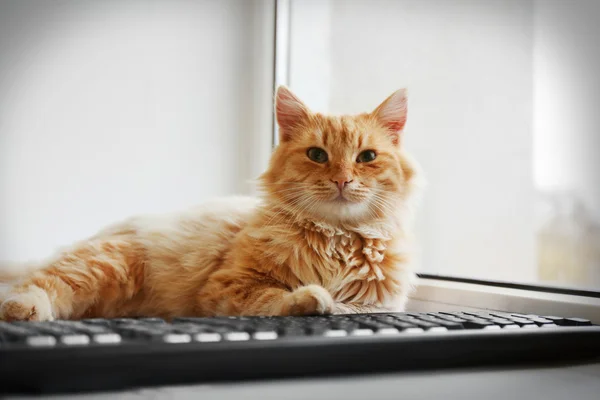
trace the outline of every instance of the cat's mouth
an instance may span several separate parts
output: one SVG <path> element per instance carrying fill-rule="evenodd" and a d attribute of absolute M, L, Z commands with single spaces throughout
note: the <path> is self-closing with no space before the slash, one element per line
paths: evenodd
<path fill-rule="evenodd" d="M 343 203 L 349 203 L 350 201 L 349 199 L 345 197 L 342 193 L 339 193 L 337 197 L 333 199 L 334 202 Z"/>
<path fill-rule="evenodd" d="M 339 192 L 336 196 L 331 199 L 330 201 L 335 204 L 343 204 L 347 205 L 361 203 L 364 199 L 360 197 L 358 198 L 351 193 L 345 193 Z"/>

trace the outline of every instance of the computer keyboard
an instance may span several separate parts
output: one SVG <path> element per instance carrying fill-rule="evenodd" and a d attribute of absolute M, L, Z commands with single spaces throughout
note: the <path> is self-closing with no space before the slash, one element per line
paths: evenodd
<path fill-rule="evenodd" d="M 122 389 L 143 386 L 205 382 L 225 380 L 256 379 L 409 370 L 435 369 L 455 367 L 580 360 L 600 357 L 600 327 L 585 319 L 530 315 L 491 311 L 471 312 L 393 313 L 295 317 L 249 317 L 177 318 L 169 322 L 156 318 L 88 319 L 77 321 L 25 322 L 0 322 L 0 392 L 48 393 Z"/>

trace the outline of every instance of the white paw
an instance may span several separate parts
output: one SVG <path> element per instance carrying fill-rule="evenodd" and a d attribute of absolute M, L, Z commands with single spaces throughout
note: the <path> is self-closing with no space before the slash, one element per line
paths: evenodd
<path fill-rule="evenodd" d="M 0 306 L 0 320 L 11 321 L 44 321 L 53 320 L 52 308 L 47 293 L 43 290 L 37 287 L 31 287 L 28 291 L 20 293 L 12 293 L 7 296 Z"/>

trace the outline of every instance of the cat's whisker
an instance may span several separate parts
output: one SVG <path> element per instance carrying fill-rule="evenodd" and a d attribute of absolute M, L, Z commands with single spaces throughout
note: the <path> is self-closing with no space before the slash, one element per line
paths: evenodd
<path fill-rule="evenodd" d="M 272 223 L 279 224 L 281 220 L 285 218 L 289 214 L 295 219 L 302 206 L 302 204 L 307 196 L 303 193 L 299 193 L 298 197 L 287 203 L 290 208 L 281 209 L 279 213 L 279 218 Z M 268 222 L 271 223 L 274 217 Z"/>
<path fill-rule="evenodd" d="M 313 211 L 314 207 L 318 205 L 319 201 L 318 199 L 314 198 L 302 208 L 298 211 L 297 217 L 299 217 L 305 211 L 309 213 Z M 291 224 L 294 221 L 290 221 L 290 226 Z"/>
<path fill-rule="evenodd" d="M 374 207 L 379 211 L 381 215 L 379 216 L 380 218 L 389 215 L 393 214 L 393 213 L 390 207 L 382 203 L 376 202 L 372 203 L 373 208 Z"/>
<path fill-rule="evenodd" d="M 277 220 L 275 220 L 275 225 L 279 223 L 279 221 L 283 218 L 285 218 L 287 210 L 283 208 L 281 208 L 262 226 L 266 226 L 271 225 L 271 224 L 276 217 L 280 216 L 282 217 Z M 299 197 L 290 202 L 290 206 L 294 207 L 295 205 L 299 203 L 302 199 L 303 198 Z"/>

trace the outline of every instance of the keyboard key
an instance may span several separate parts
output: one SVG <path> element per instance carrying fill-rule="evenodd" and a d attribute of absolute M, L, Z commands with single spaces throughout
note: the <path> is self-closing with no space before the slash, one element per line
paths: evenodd
<path fill-rule="evenodd" d="M 278 338 L 278 336 L 277 332 L 273 331 L 258 331 L 260 332 L 256 332 L 252 335 L 253 339 L 258 340 L 274 340 Z"/>
<path fill-rule="evenodd" d="M 189 343 L 192 339 L 190 335 L 189 334 L 175 333 L 167 333 L 162 338 L 164 342 L 169 343 Z"/>
<path fill-rule="evenodd" d="M 588 326 L 592 325 L 591 321 L 586 319 L 580 318 L 567 318 L 552 316 L 546 316 L 542 317 L 539 317 L 548 320 L 557 325 L 562 326 Z"/>
<path fill-rule="evenodd" d="M 194 340 L 200 342 L 217 342 L 221 341 L 222 338 L 220 334 L 216 333 L 213 333 L 205 332 L 203 333 L 199 333 L 194 336 Z"/>
<path fill-rule="evenodd" d="M 553 323 L 551 324 L 546 324 L 539 326 L 542 328 L 558 328 L 559 326 Z"/>
<path fill-rule="evenodd" d="M 540 318 L 542 318 L 553 321 L 554 324 L 559 325 L 564 325 L 565 318 L 561 317 L 553 316 L 544 316 Z"/>
<path fill-rule="evenodd" d="M 436 322 L 440 320 L 441 319 L 431 316 L 427 315 L 423 315 L 417 318 L 419 320 L 430 322 Z"/>
<path fill-rule="evenodd" d="M 493 323 L 488 321 L 482 320 L 468 320 L 463 324 L 466 329 L 482 329 L 489 326 L 493 326 Z"/>
<path fill-rule="evenodd" d="M 497 326 L 503 327 L 513 325 L 515 325 L 514 321 L 503 319 L 496 318 L 494 319 L 488 319 L 487 321 Z"/>
<path fill-rule="evenodd" d="M 366 329 L 371 329 L 376 332 L 382 329 L 393 328 L 397 328 L 402 329 L 398 321 L 391 317 L 383 316 L 375 316 L 372 318 L 362 318 L 358 320 L 360 327 Z"/>
<path fill-rule="evenodd" d="M 440 326 L 444 327 L 449 330 L 459 330 L 463 329 L 463 327 L 462 323 L 446 321 L 436 321 L 435 323 Z"/>
<path fill-rule="evenodd" d="M 401 333 L 408 334 L 424 333 L 424 329 L 415 327 L 411 328 L 408 328 L 402 331 Z"/>
<path fill-rule="evenodd" d="M 224 335 L 224 339 L 228 341 L 245 341 L 250 340 L 250 334 L 246 332 L 240 331 L 234 331 L 236 332 L 231 332 L 227 333 Z"/>
<path fill-rule="evenodd" d="M 440 314 L 462 319 L 473 319 L 473 318 L 477 319 L 478 318 L 461 312 L 441 312 Z"/>
<path fill-rule="evenodd" d="M 398 315 L 395 315 L 393 316 L 394 320 L 408 323 L 412 323 L 417 320 L 415 317 Z"/>
<path fill-rule="evenodd" d="M 534 323 L 533 323 L 531 324 L 522 325 L 522 328 L 527 329 L 537 329 L 540 327 Z"/>
<path fill-rule="evenodd" d="M 502 328 L 501 326 L 495 325 L 489 325 L 482 328 L 485 330 L 501 330 Z"/>
<path fill-rule="evenodd" d="M 376 334 L 381 335 L 396 335 L 400 333 L 400 332 L 398 329 L 394 328 L 383 328 L 376 331 Z"/>
<path fill-rule="evenodd" d="M 423 316 L 417 319 L 420 320 L 444 327 L 449 330 L 453 330 L 462 329 L 463 327 L 461 323 L 454 322 L 446 320 L 441 318 L 437 318 L 432 316 Z"/>
<path fill-rule="evenodd" d="M 92 336 L 92 338 L 95 343 L 104 345 L 107 344 L 116 344 L 120 343 L 122 339 L 120 335 L 116 333 L 103 333 L 99 334 L 96 334 Z"/>
<path fill-rule="evenodd" d="M 56 339 L 52 336 L 31 336 L 27 338 L 26 339 L 26 343 L 28 346 L 35 347 L 51 347 L 56 345 Z"/>
<path fill-rule="evenodd" d="M 528 318 L 530 315 L 521 314 L 517 313 L 511 313 L 513 314 L 509 314 L 515 317 L 526 319 L 528 319 Z"/>
<path fill-rule="evenodd" d="M 553 324 L 553 321 L 548 319 L 542 318 L 530 318 L 530 321 L 534 322 L 536 325 L 541 326 L 545 324 Z"/>
<path fill-rule="evenodd" d="M 445 320 L 451 322 L 461 323 L 466 322 L 466 319 L 455 317 L 450 315 L 446 315 L 440 314 L 441 315 L 437 316 L 438 319 Z"/>
<path fill-rule="evenodd" d="M 357 329 L 352 331 L 349 333 L 353 336 L 369 336 L 374 334 L 374 331 L 370 329 Z"/>
<path fill-rule="evenodd" d="M 565 325 L 570 326 L 588 326 L 592 325 L 590 320 L 585 319 L 581 318 L 565 318 Z"/>
<path fill-rule="evenodd" d="M 69 335 L 64 335 L 60 336 L 60 340 L 62 344 L 69 346 L 84 346 L 89 344 L 90 340 L 89 336 L 81 334 L 67 334 Z"/>
<path fill-rule="evenodd" d="M 513 317 L 511 320 L 513 323 L 518 325 L 522 327 L 525 326 L 531 326 L 529 325 L 537 326 L 533 321 L 526 319 L 518 317 Z"/>
<path fill-rule="evenodd" d="M 338 329 L 332 329 L 325 332 L 324 331 L 324 336 L 329 337 L 341 337 L 349 335 L 347 334 L 349 333 L 344 330 Z"/>
<path fill-rule="evenodd" d="M 429 328 L 425 331 L 430 333 L 435 332 L 447 332 L 448 330 L 446 327 L 436 326 Z"/>
<path fill-rule="evenodd" d="M 463 315 L 468 315 L 473 316 L 479 318 L 485 319 L 488 317 L 494 317 L 489 313 L 491 312 L 483 311 L 476 311 L 472 312 L 463 312 Z"/>
<path fill-rule="evenodd" d="M 421 328 L 425 330 L 427 330 L 438 327 L 441 327 L 440 324 L 432 322 L 426 321 L 420 320 L 422 319 L 402 317 L 395 316 L 395 318 L 400 320 L 401 323 L 407 324 L 406 328 L 410 328 L 414 327 Z M 398 325 L 394 325 L 395 327 Z"/>
<path fill-rule="evenodd" d="M 513 317 L 513 315 L 509 313 L 499 312 L 490 312 L 490 316 L 505 319 L 509 319 Z"/>

